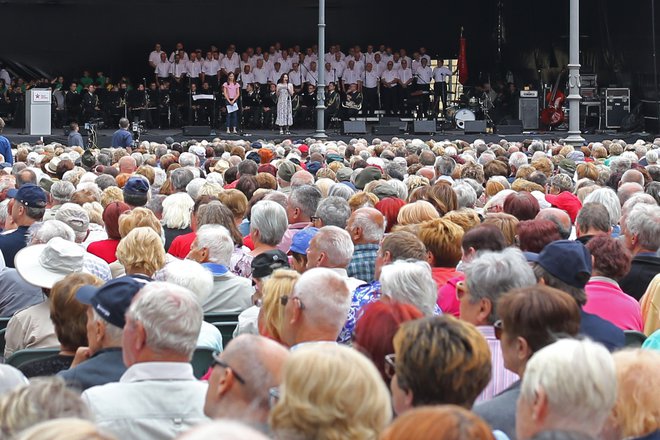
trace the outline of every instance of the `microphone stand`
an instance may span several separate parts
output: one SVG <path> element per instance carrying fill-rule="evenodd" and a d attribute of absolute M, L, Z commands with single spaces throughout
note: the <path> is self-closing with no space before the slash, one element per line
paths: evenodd
<path fill-rule="evenodd" d="M 188 122 L 191 127 L 192 125 L 192 110 L 193 112 L 192 103 L 192 86 L 191 88 L 192 83 L 192 79 L 189 75 L 188 77 L 189 89 L 188 93 L 189 95 L 189 103 Z"/>

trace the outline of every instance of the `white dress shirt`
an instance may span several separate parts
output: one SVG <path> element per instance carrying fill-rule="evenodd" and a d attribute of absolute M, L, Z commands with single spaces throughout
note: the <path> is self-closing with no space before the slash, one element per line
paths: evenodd
<path fill-rule="evenodd" d="M 338 61 L 334 60 L 331 62 L 331 66 L 336 72 L 336 76 L 340 78 L 343 77 L 343 73 L 345 69 L 345 65 L 342 61 Z"/>
<path fill-rule="evenodd" d="M 432 70 L 429 66 L 423 67 L 420 65 L 416 70 L 416 74 L 418 78 L 419 83 L 422 84 L 430 84 L 433 74 Z"/>
<path fill-rule="evenodd" d="M 188 75 L 192 78 L 199 78 L 200 72 L 201 74 L 202 65 L 200 61 L 198 60 L 194 60 L 196 61 L 188 61 L 187 64 L 187 71 Z"/>
<path fill-rule="evenodd" d="M 354 69 L 346 68 L 343 73 L 343 77 L 342 78 L 345 84 L 357 84 L 358 81 L 361 81 L 361 77 L 360 73 L 356 70 Z"/>
<path fill-rule="evenodd" d="M 160 53 L 161 55 L 162 51 L 155 51 L 155 50 L 151 52 L 148 59 L 149 62 L 155 64 L 153 65 L 157 65 L 160 61 Z"/>
<path fill-rule="evenodd" d="M 213 59 L 210 60 L 206 59 L 202 62 L 201 70 L 204 74 L 210 76 L 216 76 L 220 68 L 219 63 L 217 60 Z"/>
<path fill-rule="evenodd" d="M 289 79 L 291 83 L 292 84 L 296 87 L 297 87 L 301 86 L 304 81 L 304 76 L 302 71 L 299 66 L 298 71 L 294 70 L 290 70 L 288 74 L 289 74 Z"/>
<path fill-rule="evenodd" d="M 279 71 L 274 69 L 272 69 L 268 74 L 268 81 L 273 83 L 277 83 L 280 79 L 283 74 L 287 72 L 281 69 Z"/>
<path fill-rule="evenodd" d="M 240 60 L 238 55 L 234 53 L 231 58 L 227 56 L 224 57 L 220 63 L 220 68 L 225 70 L 227 74 L 230 72 L 234 72 L 235 70 L 240 68 Z"/>
<path fill-rule="evenodd" d="M 377 87 L 379 80 L 380 82 L 380 77 L 376 71 L 372 69 L 371 71 L 365 71 L 363 75 L 364 80 L 364 86 L 368 88 L 373 88 Z"/>
<path fill-rule="evenodd" d="M 382 76 L 382 74 L 387 68 L 387 63 L 386 63 L 381 60 L 381 62 L 379 63 L 374 62 L 373 65 L 373 70 L 376 71 L 379 76 Z"/>
<path fill-rule="evenodd" d="M 312 85 L 316 86 L 318 82 L 318 72 L 317 70 L 313 70 L 309 69 L 311 70 L 305 72 L 305 82 L 307 82 Z"/>
<path fill-rule="evenodd" d="M 169 59 L 170 63 L 173 63 L 175 59 L 175 55 L 179 52 L 176 51 L 173 51 L 170 56 Z M 181 61 L 187 61 L 189 60 L 189 56 L 188 55 L 184 50 L 183 55 Z"/>
<path fill-rule="evenodd" d="M 239 76 L 239 81 L 240 81 L 242 85 L 241 86 L 242 89 L 246 89 L 248 84 L 253 83 L 255 82 L 254 77 L 254 76 L 251 72 L 249 73 L 242 72 Z"/>
<path fill-rule="evenodd" d="M 186 62 L 181 62 L 177 63 L 171 63 L 170 66 L 170 74 L 172 74 L 175 78 L 179 78 L 183 75 L 187 73 L 187 67 Z"/>
<path fill-rule="evenodd" d="M 406 85 L 407 82 L 413 79 L 413 71 L 409 68 L 403 69 L 403 68 L 399 70 L 398 74 L 402 84 Z"/>
<path fill-rule="evenodd" d="M 330 83 L 331 82 L 335 82 L 333 83 L 337 84 L 338 78 L 335 71 L 331 68 L 330 70 L 325 69 L 324 71 L 325 79 L 325 83 L 326 85 Z"/>
<path fill-rule="evenodd" d="M 253 74 L 254 82 L 257 83 L 262 84 L 266 84 L 268 81 L 268 72 L 265 68 L 261 68 L 255 67 L 255 68 L 252 73 Z"/>
<path fill-rule="evenodd" d="M 436 83 L 437 82 L 447 82 L 448 80 L 448 76 L 449 78 L 452 74 L 451 70 L 445 66 L 438 66 L 440 67 L 435 67 L 433 71 L 433 77 Z"/>
<path fill-rule="evenodd" d="M 393 69 L 391 70 L 386 70 L 382 73 L 381 77 L 383 81 L 389 83 L 396 79 L 399 79 L 399 73 Z M 395 87 L 399 85 L 398 83 L 394 83 L 389 85 L 392 87 Z"/>
<path fill-rule="evenodd" d="M 169 77 L 170 72 L 171 68 L 171 64 L 169 61 L 165 60 L 166 61 L 162 61 L 157 64 L 155 69 L 155 73 L 158 78 L 165 78 Z"/>

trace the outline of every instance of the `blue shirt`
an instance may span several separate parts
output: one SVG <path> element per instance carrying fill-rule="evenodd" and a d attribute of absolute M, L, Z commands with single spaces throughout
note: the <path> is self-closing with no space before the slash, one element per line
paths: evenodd
<path fill-rule="evenodd" d="M 82 137 L 80 133 L 76 131 L 71 131 L 68 136 L 68 143 L 69 147 L 78 146 L 84 147 L 84 142 Z"/>
<path fill-rule="evenodd" d="M 133 141 L 132 134 L 127 130 L 123 129 L 119 129 L 113 134 L 112 139 L 112 147 L 121 147 L 126 148 L 132 146 Z"/>
<path fill-rule="evenodd" d="M 9 141 L 6 137 L 2 136 L 0 136 L 0 152 L 4 157 L 6 162 L 13 165 L 14 162 L 11 149 L 11 145 Z"/>
<path fill-rule="evenodd" d="M 0 235 L 0 250 L 5 258 L 6 267 L 15 268 L 14 261 L 15 256 L 18 252 L 20 250 L 26 247 L 26 243 L 28 227 L 26 226 L 20 226 L 14 231 L 4 235 Z"/>

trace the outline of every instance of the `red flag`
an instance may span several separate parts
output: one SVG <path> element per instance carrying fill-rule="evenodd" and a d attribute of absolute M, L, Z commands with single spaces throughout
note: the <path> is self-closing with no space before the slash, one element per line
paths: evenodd
<path fill-rule="evenodd" d="M 461 27 L 461 34 L 459 46 L 458 68 L 459 74 L 459 82 L 463 85 L 467 84 L 468 76 L 468 70 L 466 52 L 466 40 L 463 36 L 463 30 Z"/>

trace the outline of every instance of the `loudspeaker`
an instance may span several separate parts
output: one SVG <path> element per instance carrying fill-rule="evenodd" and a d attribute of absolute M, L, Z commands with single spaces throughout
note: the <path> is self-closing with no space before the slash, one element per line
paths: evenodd
<path fill-rule="evenodd" d="M 509 120 L 504 122 L 501 124 L 496 126 L 496 134 L 521 134 L 523 130 L 523 124 L 521 120 Z"/>
<path fill-rule="evenodd" d="M 431 120 L 415 120 L 413 123 L 413 130 L 414 134 L 434 134 L 436 131 L 436 125 L 435 121 Z"/>
<path fill-rule="evenodd" d="M 343 121 L 342 133 L 346 135 L 347 134 L 366 134 L 367 132 L 366 125 L 365 121 Z"/>
<path fill-rule="evenodd" d="M 211 126 L 183 126 L 183 134 L 187 136 L 211 136 Z"/>
<path fill-rule="evenodd" d="M 467 134 L 486 133 L 487 124 L 485 120 L 481 120 L 471 121 L 466 120 L 464 123 L 464 133 Z"/>
<path fill-rule="evenodd" d="M 630 114 L 630 89 L 620 88 L 608 88 L 606 91 L 606 101 L 605 122 L 606 128 L 620 128 L 624 119 Z"/>
<path fill-rule="evenodd" d="M 402 132 L 398 126 L 392 125 L 378 125 L 373 127 L 373 134 L 378 135 L 388 135 L 397 136 L 401 134 Z"/>
<path fill-rule="evenodd" d="M 519 116 L 522 121 L 523 130 L 535 130 L 539 128 L 539 116 L 540 112 L 539 107 L 539 101 L 537 97 L 520 97 L 519 102 Z"/>

